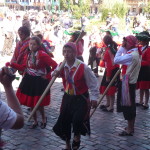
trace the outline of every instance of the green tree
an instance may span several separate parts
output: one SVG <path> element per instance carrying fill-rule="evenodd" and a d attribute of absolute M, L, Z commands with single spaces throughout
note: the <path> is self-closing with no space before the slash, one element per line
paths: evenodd
<path fill-rule="evenodd" d="M 144 8 L 144 13 L 149 14 L 150 14 L 150 3 L 149 1 L 148 6 L 147 4 Z"/>
<path fill-rule="evenodd" d="M 127 12 L 128 11 L 127 4 L 124 2 L 120 0 L 119 1 L 117 0 L 109 1 L 111 0 L 105 0 L 105 4 L 104 2 L 99 8 L 100 11 L 102 15 L 101 19 L 102 19 L 103 22 L 106 18 L 109 12 L 113 13 L 112 14 L 112 15 L 116 14 L 118 17 L 123 18 Z"/>
<path fill-rule="evenodd" d="M 90 11 L 90 8 L 91 0 L 61 0 L 60 4 L 61 10 L 68 11 L 69 9 L 74 17 L 79 19 L 82 15 L 84 13 L 86 15 L 88 15 Z"/>

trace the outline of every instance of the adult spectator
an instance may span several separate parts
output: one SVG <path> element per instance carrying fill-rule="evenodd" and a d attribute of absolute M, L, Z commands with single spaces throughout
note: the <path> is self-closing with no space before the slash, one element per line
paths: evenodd
<path fill-rule="evenodd" d="M 4 43 L 2 51 L 2 56 L 7 55 L 11 55 L 13 42 L 14 40 L 14 24 L 12 18 L 12 16 L 9 16 L 4 20 L 3 25 L 3 31 L 5 35 Z"/>
<path fill-rule="evenodd" d="M 14 78 L 10 75 L 9 76 L 9 71 L 7 67 L 3 67 L 1 71 L 0 72 L 0 81 L 3 85 L 6 93 L 7 101 L 8 105 L 4 102 L 1 100 L 0 101 L 0 128 L 5 129 L 18 129 L 22 128 L 24 124 L 24 120 L 23 113 L 20 106 L 19 102 L 15 94 L 12 86 L 12 82 Z"/>
<path fill-rule="evenodd" d="M 109 11 L 107 18 L 106 19 L 106 28 L 110 29 L 111 31 L 111 23 L 112 19 L 111 14 Z"/>
<path fill-rule="evenodd" d="M 126 14 L 125 21 L 126 27 L 126 31 L 129 32 L 130 23 L 131 21 L 129 16 L 127 15 Z"/>
<path fill-rule="evenodd" d="M 21 15 L 20 17 L 20 15 L 16 15 L 15 26 L 14 27 L 15 41 L 17 43 L 19 41 L 18 30 L 22 25 Z"/>
<path fill-rule="evenodd" d="M 118 33 L 118 31 L 119 19 L 115 13 L 114 16 L 112 19 L 112 24 L 111 22 L 112 26 L 112 29 L 113 31 Z"/>
<path fill-rule="evenodd" d="M 22 26 L 26 26 L 31 32 L 31 26 L 30 22 L 29 17 L 26 13 L 23 17 L 22 24 Z"/>
<path fill-rule="evenodd" d="M 134 17 L 133 20 L 133 28 L 136 28 L 138 26 L 138 22 L 137 17 Z"/>
<path fill-rule="evenodd" d="M 81 27 L 82 27 L 86 26 L 87 22 L 87 18 L 84 13 L 81 18 Z"/>
<path fill-rule="evenodd" d="M 63 26 L 66 30 L 70 28 L 71 26 L 72 28 L 72 22 L 68 15 L 66 16 L 65 17 L 63 21 Z"/>

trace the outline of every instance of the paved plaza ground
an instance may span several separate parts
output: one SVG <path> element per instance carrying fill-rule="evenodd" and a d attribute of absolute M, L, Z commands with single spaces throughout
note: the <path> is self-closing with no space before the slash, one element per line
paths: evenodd
<path fill-rule="evenodd" d="M 141 108 L 137 108 L 137 116 L 135 126 L 135 132 L 134 136 L 126 137 L 121 137 L 117 135 L 123 130 L 126 125 L 126 122 L 123 117 L 121 113 L 117 113 L 116 110 L 113 113 L 109 112 L 103 112 L 98 108 L 94 114 L 91 119 L 91 136 L 82 137 L 81 148 L 83 150 L 150 150 L 150 110 L 142 110 Z M 45 130 L 39 127 L 36 129 L 29 129 L 29 125 L 31 125 L 32 121 L 27 123 L 27 119 L 29 115 L 27 108 L 22 106 L 25 118 L 25 125 L 23 129 L 17 130 L 8 130 L 2 132 L 2 138 L 6 143 L 3 150 L 61 150 L 64 146 L 64 142 L 60 138 L 55 135 L 52 129 L 56 121 L 59 114 L 59 110 L 62 96 L 64 92 L 61 92 L 62 84 L 58 79 L 52 87 L 51 92 L 51 102 L 50 106 L 46 107 L 46 114 L 48 118 L 48 122 Z M 2 99 L 5 99 L 5 93 L 2 94 Z M 139 98 L 138 93 L 136 98 Z M 39 118 L 39 122 L 40 120 L 42 118 Z"/>
<path fill-rule="evenodd" d="M 115 109 L 113 113 L 111 112 L 104 112 L 98 108 L 94 114 L 91 119 L 91 136 L 85 136 L 87 137 L 82 136 L 81 145 L 80 149 L 83 150 L 150 150 L 150 109 L 146 110 L 141 110 L 143 109 L 137 106 L 137 115 L 135 125 L 135 132 L 134 136 L 121 137 L 117 135 L 126 127 L 127 123 L 124 119 L 122 113 L 116 112 L 116 104 Z M 2 150 L 61 150 L 64 146 L 65 143 L 58 137 L 54 133 L 52 129 L 58 118 L 61 100 L 63 93 L 61 90 L 62 86 L 61 79 L 57 79 L 51 89 L 51 104 L 46 108 L 46 115 L 48 119 L 47 125 L 45 129 L 41 129 L 39 126 L 37 129 L 29 129 L 29 127 L 32 123 L 32 119 L 30 122 L 27 122 L 27 119 L 30 113 L 27 109 L 27 107 L 22 106 L 25 118 L 25 124 L 23 128 L 19 130 L 7 130 L 2 132 L 2 139 L 6 142 Z M 2 58 L 1 56 L 1 61 L 0 66 L 2 66 L 6 61 L 10 59 L 10 57 Z M 1 85 L 1 97 L 4 101 L 6 99 L 4 91 Z M 13 84 L 14 89 L 16 90 L 20 81 L 15 80 Z M 137 91 L 137 102 L 139 99 L 139 91 Z M 105 102 L 105 97 L 104 99 L 101 103 Z M 101 75 L 99 79 L 100 81 L 102 76 Z M 39 122 L 41 119 L 39 117 Z"/>

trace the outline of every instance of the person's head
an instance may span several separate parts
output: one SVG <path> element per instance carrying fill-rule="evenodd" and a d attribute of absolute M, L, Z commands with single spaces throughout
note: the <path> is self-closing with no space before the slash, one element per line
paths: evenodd
<path fill-rule="evenodd" d="M 20 20 L 21 16 L 20 18 L 20 15 L 16 15 L 16 20 Z"/>
<path fill-rule="evenodd" d="M 125 50 L 129 50 L 136 47 L 137 42 L 137 38 L 134 36 L 133 35 L 129 35 L 129 36 L 123 38 L 122 48 L 123 47 L 127 49 Z"/>
<path fill-rule="evenodd" d="M 76 45 L 72 42 L 69 42 L 65 44 L 63 48 L 63 55 L 67 62 L 68 61 L 69 62 L 70 61 L 74 61 L 76 57 L 77 51 Z"/>
<path fill-rule="evenodd" d="M 18 29 L 18 34 L 21 40 L 22 41 L 23 41 L 28 37 L 30 37 L 30 32 L 29 28 L 25 27 L 27 26 L 23 26 Z"/>
<path fill-rule="evenodd" d="M 24 20 L 28 20 L 29 17 L 26 13 L 23 17 Z"/>
<path fill-rule="evenodd" d="M 71 38 L 73 42 L 76 41 L 80 34 L 80 31 L 76 31 L 72 34 Z"/>
<path fill-rule="evenodd" d="M 141 32 L 140 33 L 136 35 L 137 40 L 138 38 L 139 44 L 140 44 L 144 46 L 144 45 L 148 45 L 150 40 L 150 36 L 149 32 L 145 31 Z"/>
<path fill-rule="evenodd" d="M 111 32 L 109 30 L 105 32 L 106 34 L 107 35 L 108 35 L 112 37 Z"/>
<path fill-rule="evenodd" d="M 108 35 L 105 35 L 103 39 L 103 41 L 107 47 L 110 43 L 111 45 L 113 41 L 112 36 Z"/>
<path fill-rule="evenodd" d="M 8 20 L 12 21 L 12 16 L 8 16 L 8 18 L 7 16 Z"/>
<path fill-rule="evenodd" d="M 116 16 L 118 15 L 114 14 L 114 18 L 118 17 Z"/>
<path fill-rule="evenodd" d="M 40 37 L 34 36 L 30 39 L 29 43 L 29 47 L 30 51 L 35 52 L 39 50 L 41 46 L 41 39 L 39 38 Z"/>
<path fill-rule="evenodd" d="M 39 31 L 35 31 L 34 34 L 34 36 L 38 36 L 42 41 L 43 37 L 43 36 L 41 32 Z"/>
<path fill-rule="evenodd" d="M 108 17 L 111 17 L 111 12 L 109 12 L 108 15 Z"/>

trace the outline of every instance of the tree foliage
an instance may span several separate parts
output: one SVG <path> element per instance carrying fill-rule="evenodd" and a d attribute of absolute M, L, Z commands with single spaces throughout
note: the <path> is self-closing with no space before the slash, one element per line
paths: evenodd
<path fill-rule="evenodd" d="M 74 17 L 76 18 L 80 18 L 84 12 L 85 15 L 88 15 L 90 11 L 90 5 L 91 1 L 89 0 L 61 0 L 60 5 L 61 3 L 60 7 L 61 5 L 61 10 L 67 11 L 71 12 Z"/>
<path fill-rule="evenodd" d="M 127 12 L 128 11 L 127 4 L 124 2 L 120 2 L 116 1 L 116 2 L 112 4 L 112 2 L 110 6 L 110 4 L 102 4 L 102 7 L 101 5 L 100 10 L 102 14 L 102 18 L 100 18 L 104 21 L 106 18 L 109 12 L 113 15 L 116 14 L 119 18 L 123 18 Z"/>
<path fill-rule="evenodd" d="M 149 1 L 148 6 L 147 4 L 144 8 L 144 12 L 148 14 L 150 14 L 150 3 Z"/>

